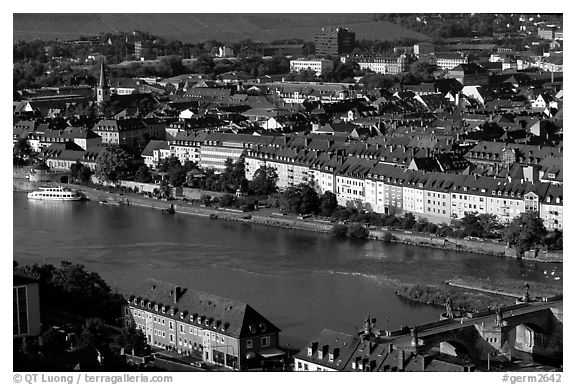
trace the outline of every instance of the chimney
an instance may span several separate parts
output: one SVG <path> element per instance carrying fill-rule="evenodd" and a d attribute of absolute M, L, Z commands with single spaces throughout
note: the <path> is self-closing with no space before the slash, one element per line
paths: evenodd
<path fill-rule="evenodd" d="M 182 290 L 183 289 L 179 286 L 176 286 L 173 292 L 173 297 L 175 305 L 176 304 L 180 298 Z"/>
<path fill-rule="evenodd" d="M 398 355 L 398 371 L 402 371 L 404 370 L 404 366 L 405 354 L 404 350 L 399 350 Z"/>

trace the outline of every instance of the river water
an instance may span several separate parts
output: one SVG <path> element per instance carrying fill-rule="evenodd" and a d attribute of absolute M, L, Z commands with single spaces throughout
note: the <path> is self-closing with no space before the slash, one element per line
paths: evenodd
<path fill-rule="evenodd" d="M 85 265 L 88 270 L 96 271 L 118 292 L 128 293 L 148 277 L 169 281 L 188 287 L 248 303 L 281 329 L 281 344 L 301 347 L 324 328 L 350 333 L 358 331 L 367 315 L 377 318 L 376 328 L 397 327 L 437 320 L 442 308 L 409 303 L 394 295 L 394 282 L 435 283 L 460 276 L 500 279 L 511 278 L 543 282 L 562 275 L 562 266 L 518 261 L 510 259 L 370 241 L 334 240 L 328 235 L 215 220 L 182 214 L 170 215 L 148 208 L 102 206 L 95 202 L 54 202 L 28 201 L 24 192 L 13 192 L 13 256 L 20 264 L 43 263 L 59 264 L 62 259 Z"/>

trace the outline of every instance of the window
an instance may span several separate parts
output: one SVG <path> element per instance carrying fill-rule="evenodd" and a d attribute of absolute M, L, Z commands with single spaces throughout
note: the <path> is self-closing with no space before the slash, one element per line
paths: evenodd
<path fill-rule="evenodd" d="M 170 330 L 174 330 L 174 325 L 173 321 L 169 321 L 169 328 Z"/>
<path fill-rule="evenodd" d="M 170 342 L 174 342 L 174 334 L 170 334 L 169 338 Z"/>
<path fill-rule="evenodd" d="M 181 324 L 180 327 L 180 332 L 184 333 L 184 325 Z"/>
<path fill-rule="evenodd" d="M 261 338 L 261 344 L 264 348 L 265 347 L 270 345 L 270 337 L 268 336 L 266 336 Z"/>
<path fill-rule="evenodd" d="M 250 338 L 250 340 L 247 340 L 246 343 L 246 347 L 247 349 L 251 349 L 253 346 L 253 342 Z"/>

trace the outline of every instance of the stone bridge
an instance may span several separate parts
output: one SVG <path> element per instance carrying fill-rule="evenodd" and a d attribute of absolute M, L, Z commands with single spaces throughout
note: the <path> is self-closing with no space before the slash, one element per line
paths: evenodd
<path fill-rule="evenodd" d="M 392 343 L 400 348 L 415 349 L 421 353 L 427 353 L 435 350 L 447 354 L 455 356 L 468 357 L 475 361 L 482 360 L 506 361 L 517 357 L 558 361 L 562 360 L 563 344 L 563 300 L 561 295 L 544 301 L 521 303 L 494 311 L 487 311 L 466 317 L 445 319 L 437 322 L 414 326 L 408 334 L 406 330 L 391 333 Z"/>

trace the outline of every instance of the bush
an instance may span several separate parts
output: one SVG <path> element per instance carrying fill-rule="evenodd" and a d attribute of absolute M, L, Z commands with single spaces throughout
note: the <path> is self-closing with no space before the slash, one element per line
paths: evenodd
<path fill-rule="evenodd" d="M 368 231 L 363 225 L 358 223 L 353 223 L 348 229 L 347 235 L 352 238 L 361 239 L 365 239 L 369 236 L 369 232 Z"/>
<path fill-rule="evenodd" d="M 331 232 L 333 236 L 342 238 L 347 236 L 348 230 L 348 226 L 341 224 L 336 224 L 334 225 L 333 226 Z"/>
<path fill-rule="evenodd" d="M 391 233 L 392 232 L 386 231 L 383 236 L 382 241 L 386 243 L 389 243 L 396 239 L 396 237 Z"/>

